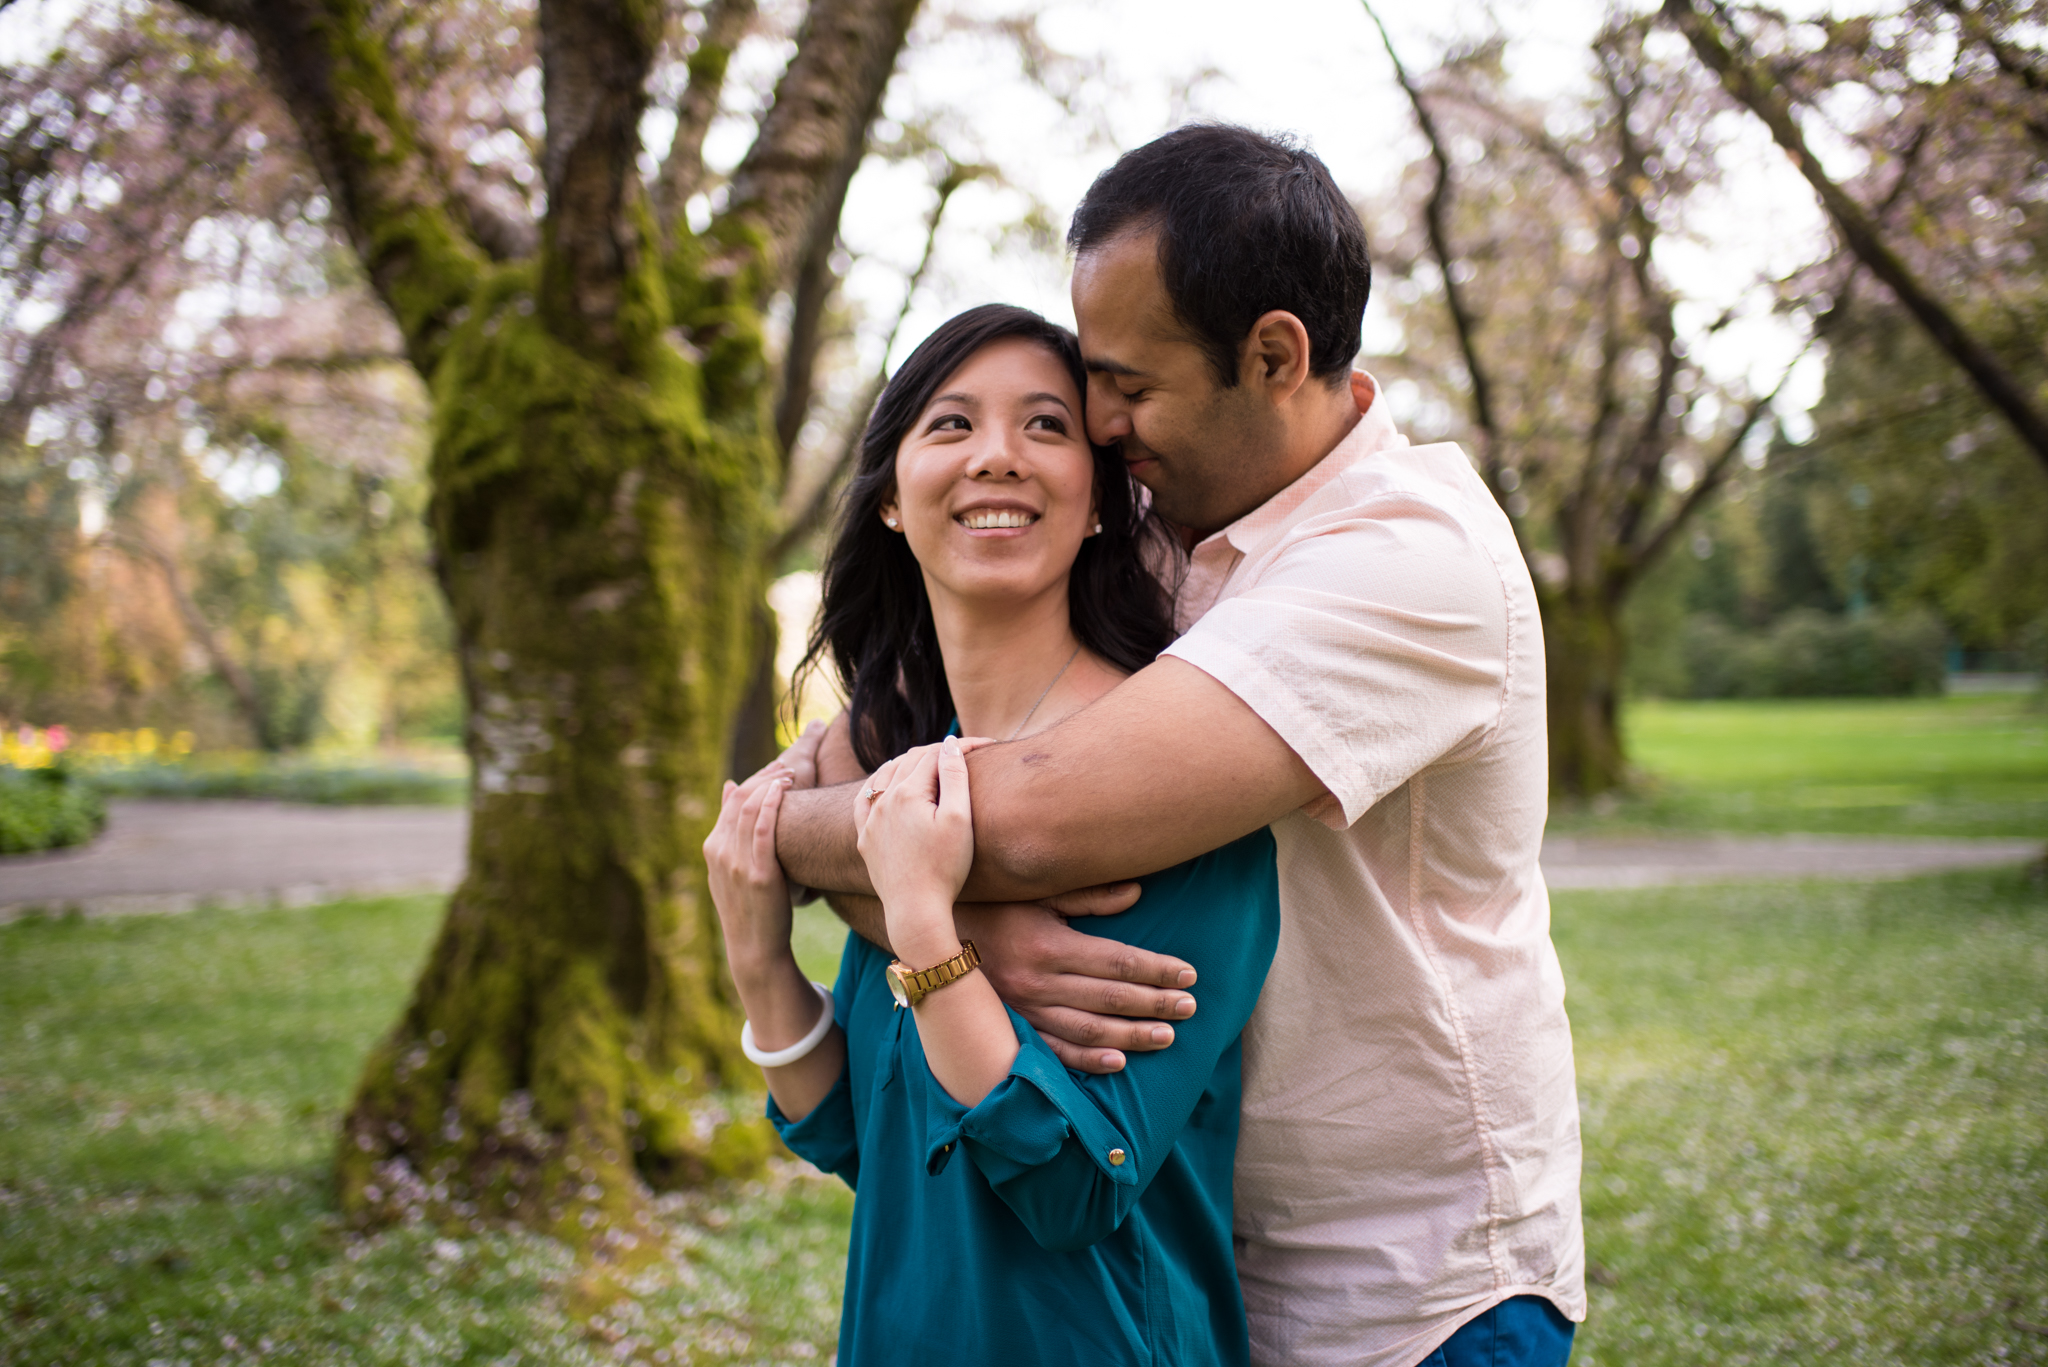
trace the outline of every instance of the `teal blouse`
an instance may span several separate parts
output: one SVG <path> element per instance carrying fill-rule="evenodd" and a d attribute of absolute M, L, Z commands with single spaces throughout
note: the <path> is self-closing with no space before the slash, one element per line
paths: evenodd
<path fill-rule="evenodd" d="M 960 1106 L 930 1074 L 911 1011 L 896 1010 L 884 977 L 888 956 L 850 934 L 835 991 L 835 1012 L 847 1035 L 848 1065 L 827 1097 L 801 1121 L 789 1122 L 771 1100 L 768 1114 L 791 1149 L 856 1188 L 838 1358 L 842 1367 L 894 1364 L 1248 1364 L 1250 1349 L 1231 1240 L 1232 1176 L 1241 1094 L 1241 1036 L 1273 957 L 1280 927 L 1274 842 L 1264 830 L 1144 880 L 1141 900 L 1123 915 L 1087 922 L 1088 932 L 1183 958 L 1197 968 L 1200 1008 L 1165 1051 L 1131 1054 L 1122 1073 L 1096 1077 L 1067 1070 L 1020 1015 L 1010 1012 L 1021 1048 L 1009 1076 L 973 1109 Z"/>

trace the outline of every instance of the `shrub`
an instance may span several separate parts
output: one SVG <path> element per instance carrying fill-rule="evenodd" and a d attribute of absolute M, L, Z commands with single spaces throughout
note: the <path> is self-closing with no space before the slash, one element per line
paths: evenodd
<path fill-rule="evenodd" d="M 1932 615 L 1835 617 L 1804 609 L 1787 614 L 1765 632 L 1744 632 L 1713 616 L 1695 616 L 1686 622 L 1681 647 L 1687 697 L 1703 698 L 1898 696 L 1939 694 L 1944 681 L 1944 631 Z"/>
<path fill-rule="evenodd" d="M 58 766 L 24 770 L 0 765 L 0 854 L 21 854 L 81 843 L 94 837 L 105 823 L 104 803 L 90 786 L 77 780 L 68 769 Z"/>
<path fill-rule="evenodd" d="M 236 798 L 327 804 L 398 804 L 459 805 L 468 795 L 466 774 L 396 763 L 321 757 L 279 757 L 245 753 L 214 753 L 170 763 L 145 761 L 93 767 L 90 780 L 102 791 L 116 796 L 177 799 Z"/>

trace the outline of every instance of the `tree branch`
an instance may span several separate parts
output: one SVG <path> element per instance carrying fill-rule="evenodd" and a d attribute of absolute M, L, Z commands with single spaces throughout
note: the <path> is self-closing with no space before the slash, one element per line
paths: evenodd
<path fill-rule="evenodd" d="M 1985 397 L 2008 421 L 2041 462 L 2048 468 L 2048 416 L 1991 350 L 1975 337 L 1890 248 L 1863 208 L 1829 178 L 1808 147 L 1785 92 L 1764 71 L 1734 54 L 1709 15 L 1697 8 L 1697 0 L 1664 0 L 1663 15 L 1682 32 L 1704 64 L 1718 75 L 1730 95 L 1759 118 L 1818 195 L 1842 242 L 1888 287 L 1933 340 L 1968 374 Z"/>
<path fill-rule="evenodd" d="M 842 435 L 841 446 L 828 469 L 796 508 L 786 513 L 784 528 L 773 544 L 767 563 L 774 565 L 816 529 L 830 505 L 832 495 L 844 473 L 854 465 L 868 417 L 888 380 L 888 360 L 934 256 L 940 225 L 950 199 L 960 186 L 980 174 L 980 168 L 953 167 L 938 185 L 938 198 L 927 220 L 927 233 L 919 261 L 907 281 L 899 310 L 884 341 L 878 368 L 855 404 Z"/>
<path fill-rule="evenodd" d="M 373 286 L 396 317 L 415 367 L 429 373 L 445 338 L 448 315 L 468 297 L 482 265 L 481 254 L 460 228 L 443 189 L 433 175 L 398 100 L 385 52 L 362 32 L 365 19 L 356 0 L 184 0 L 191 11 L 238 28 L 252 38 L 271 87 L 284 102 Z"/>
<path fill-rule="evenodd" d="M 1743 420 L 1708 464 L 1700 479 L 1659 526 L 1636 546 L 1629 547 L 1626 572 L 1633 577 L 1652 565 L 1683 526 L 1721 486 L 1736 457 L 1756 424 L 1771 407 L 1807 348 L 1802 348 L 1799 356 L 1787 366 L 1769 392 L 1753 401 L 1746 407 Z"/>
<path fill-rule="evenodd" d="M 1617 72 L 1612 48 L 1603 44 L 1601 72 L 1615 110 L 1613 122 L 1620 151 L 1609 188 L 1620 208 L 1621 227 L 1636 241 L 1634 256 L 1622 253 L 1630 271 L 1639 309 L 1657 348 L 1658 370 L 1654 391 L 1644 409 L 1634 441 L 1618 463 L 1621 505 L 1617 511 L 1614 540 L 1623 545 L 1629 544 L 1649 506 L 1673 442 L 1673 420 L 1668 410 L 1682 364 L 1673 300 L 1654 272 L 1652 258 L 1657 226 L 1647 210 L 1638 186 L 1647 184 L 1645 154 L 1632 125 L 1636 90 L 1640 89 L 1641 72 Z"/>
<path fill-rule="evenodd" d="M 734 174 L 726 213 L 714 228 L 732 253 L 757 254 L 752 285 L 755 302 L 763 305 L 793 275 L 822 205 L 828 203 L 842 169 L 856 165 L 920 0 L 812 0 L 797 40 L 797 52 L 778 84 L 775 99 L 749 152 Z M 742 262 L 729 256 L 730 268 L 737 270 Z"/>
<path fill-rule="evenodd" d="M 1418 125 L 1428 143 L 1436 177 L 1425 205 L 1425 222 L 1432 253 L 1442 275 L 1445 300 L 1469 380 L 1474 423 L 1479 441 L 1482 472 L 1497 496 L 1503 494 L 1500 483 L 1504 467 L 1499 429 L 1493 406 L 1491 379 L 1477 349 L 1478 322 L 1453 271 L 1454 259 L 1450 239 L 1449 211 L 1453 191 L 1451 162 L 1437 123 L 1391 40 L 1390 34 L 1370 0 L 1364 0 L 1364 9 L 1378 30 L 1400 85 L 1413 108 Z"/>
<path fill-rule="evenodd" d="M 494 261 L 523 260 L 538 251 L 540 240 L 539 228 L 530 217 L 512 214 L 491 203 L 472 186 L 450 185 L 451 198 L 461 211 L 470 236 Z"/>
<path fill-rule="evenodd" d="M 552 330 L 564 339 L 620 356 L 619 316 L 629 275 L 638 263 L 642 245 L 628 215 L 629 197 L 638 191 L 639 122 L 647 104 L 646 83 L 661 36 L 661 7 L 594 0 L 541 0 L 537 16 L 547 136 L 541 168 L 547 195 L 539 304 Z"/>
<path fill-rule="evenodd" d="M 703 11 L 706 24 L 688 61 L 688 82 L 676 108 L 677 126 L 654 189 L 655 210 L 665 240 L 672 240 L 689 198 L 699 190 L 704 175 L 702 144 L 718 110 L 731 55 L 751 27 L 757 12 L 756 0 L 713 0 Z"/>
<path fill-rule="evenodd" d="M 794 284 L 790 327 L 774 421 L 785 481 L 797 439 L 813 402 L 816 360 L 823 341 L 822 330 L 827 305 L 840 280 L 829 261 L 838 238 L 836 213 L 829 219 L 820 213 Z"/>

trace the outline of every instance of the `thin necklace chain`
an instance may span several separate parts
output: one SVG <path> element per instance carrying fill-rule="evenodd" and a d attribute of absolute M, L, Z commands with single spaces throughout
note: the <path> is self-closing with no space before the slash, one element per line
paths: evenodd
<path fill-rule="evenodd" d="M 1080 653 L 1081 646 L 1077 644 L 1076 649 L 1033 704 L 1031 708 L 1007 740 L 1012 741 L 1016 740 L 1040 706 Z"/>

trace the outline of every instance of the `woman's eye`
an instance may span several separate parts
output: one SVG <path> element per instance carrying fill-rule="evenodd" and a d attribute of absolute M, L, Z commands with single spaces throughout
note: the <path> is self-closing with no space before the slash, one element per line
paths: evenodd
<path fill-rule="evenodd" d="M 1035 415 L 1026 422 L 1027 430 L 1042 430 L 1064 435 L 1068 430 L 1066 425 L 1057 415 L 1047 414 Z"/>
<path fill-rule="evenodd" d="M 963 414 L 947 414 L 936 418 L 927 430 L 932 432 L 945 431 L 971 431 L 971 425 Z"/>

